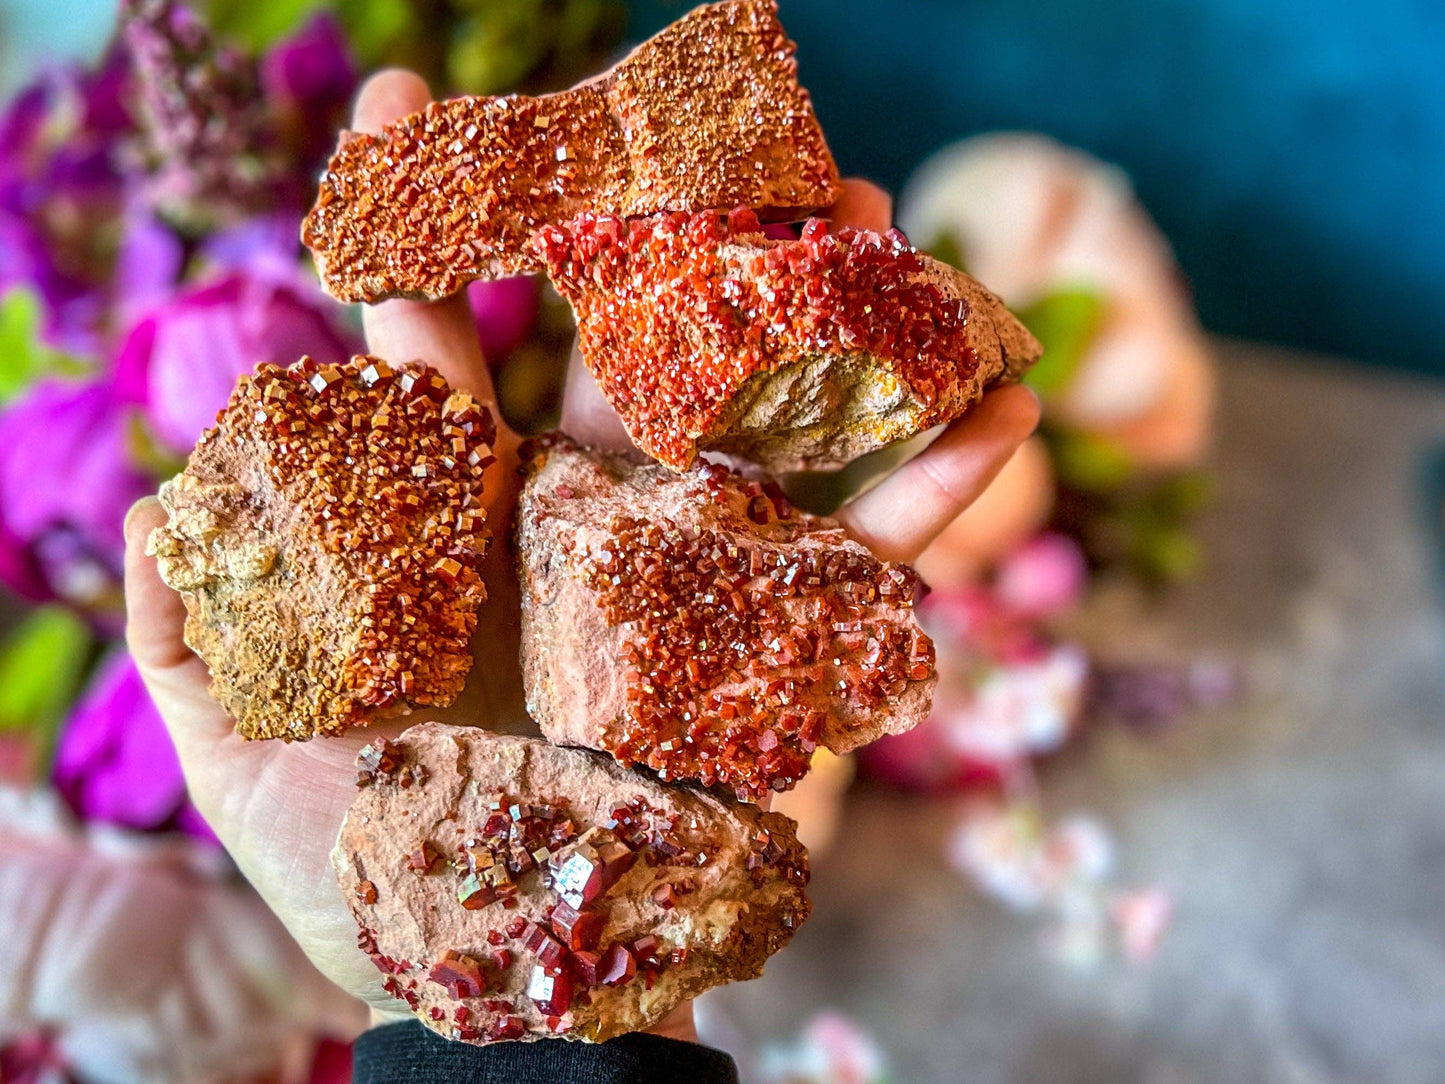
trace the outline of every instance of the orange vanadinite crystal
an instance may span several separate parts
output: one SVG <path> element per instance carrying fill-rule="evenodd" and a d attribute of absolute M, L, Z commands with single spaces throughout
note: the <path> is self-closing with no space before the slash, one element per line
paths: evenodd
<path fill-rule="evenodd" d="M 431 104 L 373 134 L 348 133 L 322 177 L 315 205 L 303 225 L 303 240 L 314 252 L 326 289 L 344 301 L 375 301 L 388 296 L 443 297 L 474 279 L 541 269 L 527 243 L 537 226 L 564 221 L 589 208 L 636 216 L 675 207 L 729 207 L 743 202 L 785 221 L 832 204 L 841 193 L 838 174 L 807 94 L 797 83 L 794 47 L 782 29 L 772 0 L 727 0 L 697 8 L 644 44 L 611 71 L 570 90 L 543 97 L 462 98 Z"/>
<path fill-rule="evenodd" d="M 341 566 L 351 585 L 337 612 L 311 615 L 313 621 L 335 623 L 334 635 L 315 637 L 333 646 L 314 679 L 329 686 L 324 718 L 316 720 L 316 732 L 332 732 L 366 721 L 376 709 L 449 703 L 461 691 L 471 660 L 469 645 L 478 606 L 487 597 L 479 569 L 487 544 L 482 493 L 482 472 L 494 460 L 495 424 L 491 414 L 466 394 L 452 391 L 437 371 L 417 363 L 394 370 L 378 358 L 358 357 L 343 366 L 322 366 L 307 357 L 291 368 L 266 365 L 241 380 L 216 428 L 203 435 L 195 455 L 204 457 L 214 441 L 253 449 L 278 500 L 294 518 L 286 529 L 293 546 L 315 546 Z"/>
<path fill-rule="evenodd" d="M 972 374 L 978 362 L 968 340 L 968 305 L 931 282 L 923 259 L 896 229 L 885 235 L 846 227 L 830 233 L 822 220 L 809 220 L 796 240 L 767 240 L 753 211 L 743 207 L 731 213 L 668 214 L 630 221 L 612 215 L 585 213 L 565 226 L 543 227 L 532 240 L 555 285 L 574 307 L 582 352 L 639 447 L 673 469 L 684 469 L 696 456 L 696 442 L 716 424 L 739 389 L 751 376 L 815 354 L 863 354 L 898 373 L 924 408 L 944 414 L 946 397 Z"/>

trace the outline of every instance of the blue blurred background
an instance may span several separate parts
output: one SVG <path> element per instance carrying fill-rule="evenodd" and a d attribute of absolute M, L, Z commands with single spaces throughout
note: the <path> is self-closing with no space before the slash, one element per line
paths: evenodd
<path fill-rule="evenodd" d="M 928 152 L 966 133 L 1009 128 L 1039 129 L 1126 167 L 1146 205 L 1175 245 L 1210 330 L 1445 375 L 1445 350 L 1437 333 L 1445 290 L 1445 6 L 1408 0 L 1261 3 L 1247 0 L 781 0 L 785 25 L 800 44 L 802 72 L 843 167 L 897 188 Z M 56 51 L 94 50 L 112 22 L 111 0 L 0 0 L 0 69 L 10 85 L 37 56 Z M 633 5 L 632 37 L 650 33 L 691 5 L 681 0 L 643 0 Z"/>
<path fill-rule="evenodd" d="M 1126 167 L 1144 203 L 1175 245 L 1209 329 L 1445 375 L 1445 348 L 1438 331 L 1445 304 L 1445 5 L 1410 0 L 1281 2 L 1230 0 L 781 0 L 785 26 L 800 45 L 801 71 L 842 167 L 896 188 L 931 150 L 968 133 L 1009 128 L 1038 129 Z M 651 1 L 637 7 L 635 31 L 649 33 L 686 5 Z"/>

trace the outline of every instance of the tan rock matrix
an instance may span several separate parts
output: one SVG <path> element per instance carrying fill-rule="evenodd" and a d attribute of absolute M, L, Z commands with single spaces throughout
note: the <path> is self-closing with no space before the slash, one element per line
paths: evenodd
<path fill-rule="evenodd" d="M 360 942 L 379 970 L 377 981 L 444 1037 L 474 1042 L 553 1037 L 597 1041 L 654 1025 L 677 1005 L 718 984 L 754 977 L 809 915 L 807 859 L 788 818 L 692 789 L 665 786 L 592 753 L 463 727 L 428 722 L 405 731 L 394 743 L 379 739 L 361 753 L 358 791 L 332 857 L 344 894 L 361 927 Z"/>

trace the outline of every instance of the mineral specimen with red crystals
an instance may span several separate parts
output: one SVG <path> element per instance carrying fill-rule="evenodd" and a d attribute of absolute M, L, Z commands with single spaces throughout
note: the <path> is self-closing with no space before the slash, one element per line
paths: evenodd
<path fill-rule="evenodd" d="M 544 97 L 462 98 L 430 105 L 373 135 L 346 134 L 322 179 L 317 200 L 302 229 L 329 292 L 343 301 L 376 301 L 389 296 L 443 297 L 472 280 L 541 269 L 527 243 L 537 226 L 565 221 L 589 208 L 639 216 L 670 209 L 751 205 L 773 219 L 788 220 L 832 204 L 841 193 L 837 172 L 807 94 L 797 83 L 794 49 L 778 21 L 774 0 L 728 0 L 698 8 L 641 46 L 615 68 L 568 91 Z"/>
<path fill-rule="evenodd" d="M 430 1029 L 470 1043 L 555 1037 L 598 1041 L 653 1025 L 682 1001 L 720 983 L 754 977 L 808 916 L 807 859 L 788 818 L 698 790 L 663 785 L 590 752 L 429 722 L 409 729 L 394 742 L 394 753 L 408 764 L 426 768 L 421 782 L 403 787 L 400 777 L 380 777 L 358 791 L 332 856 L 343 893 L 362 930 L 358 943 L 377 965 L 380 987 L 406 1003 Z M 584 903 L 568 898 L 566 868 L 580 858 L 599 872 Z M 489 874 L 494 888 L 504 879 L 514 894 L 473 908 L 461 886 Z M 446 860 L 422 877 L 414 869 L 417 837 L 431 841 Z"/>
<path fill-rule="evenodd" d="M 574 308 L 582 355 L 639 448 L 678 471 L 688 467 L 702 447 L 737 453 L 772 471 L 830 468 L 959 416 L 976 403 L 988 387 L 1017 379 L 1041 354 L 1040 345 L 998 299 L 970 277 L 913 249 L 896 229 L 885 235 L 845 227 L 831 233 L 821 220 L 809 220 L 797 240 L 768 240 L 751 209 L 730 212 L 671 213 L 634 221 L 589 211 L 569 223 L 539 229 L 533 243 L 554 284 Z"/>
<path fill-rule="evenodd" d="M 523 669 L 528 708 L 551 741 L 603 750 L 624 764 L 649 767 L 663 778 L 723 786 L 748 799 L 791 787 L 805 773 L 817 745 L 841 753 L 919 724 L 927 716 L 936 679 L 932 643 L 918 627 L 913 610 L 917 576 L 905 565 L 879 561 L 831 521 L 793 510 L 779 490 L 709 463 L 682 474 L 588 451 L 556 436 L 524 450 L 528 474 L 517 513 L 518 560 L 521 568 Z M 629 827 L 620 821 L 615 831 L 626 841 Z"/>
<path fill-rule="evenodd" d="M 169 521 L 152 533 L 148 546 L 165 581 L 182 594 L 188 611 L 184 638 L 212 671 L 212 692 L 246 738 L 310 739 L 420 707 L 446 705 L 461 691 L 471 663 L 470 640 L 485 590 L 479 571 L 487 543 L 481 489 L 497 432 L 491 414 L 465 393 L 451 390 L 437 371 L 417 363 L 394 370 L 378 357 L 356 357 L 344 366 L 319 365 L 307 357 L 291 367 L 264 365 L 241 379 L 214 428 L 203 434 L 183 472 L 160 488 Z M 360 767 L 359 783 L 388 776 L 396 767 L 383 741 Z M 401 785 L 417 783 L 417 773 L 406 771 Z"/>

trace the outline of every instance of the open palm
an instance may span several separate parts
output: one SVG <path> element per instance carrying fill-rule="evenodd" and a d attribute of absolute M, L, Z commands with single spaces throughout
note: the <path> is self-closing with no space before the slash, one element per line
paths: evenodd
<path fill-rule="evenodd" d="M 135 505 L 127 519 L 126 590 L 129 646 L 177 747 L 194 803 L 216 832 L 240 868 L 324 974 L 383 1014 L 399 1013 L 398 1003 L 382 992 L 375 967 L 356 946 L 357 929 L 333 877 L 328 855 L 355 793 L 355 756 L 377 734 L 393 735 L 417 718 L 299 744 L 243 741 L 208 692 L 210 674 L 181 638 L 186 613 L 180 597 L 165 585 L 144 549 L 147 535 L 166 518 L 154 497 Z M 992 391 L 968 417 L 956 423 L 923 453 L 845 509 L 840 517 L 853 535 L 885 559 L 912 561 L 935 535 L 979 494 L 1036 424 L 1038 408 L 1032 393 L 1018 387 Z M 495 537 L 483 570 L 489 593 L 473 642 L 474 665 L 466 692 L 453 706 L 425 717 L 511 731 L 536 733 L 522 707 L 517 586 L 506 543 L 517 496 L 516 435 L 499 425 L 497 457 L 485 480 L 488 522 Z M 365 310 L 365 328 L 369 351 L 396 363 L 421 358 L 495 410 L 496 400 L 465 296 L 435 302 L 390 301 Z M 561 427 L 583 442 L 608 448 L 628 445 L 620 423 L 575 355 L 567 379 Z M 425 105 L 431 94 L 416 75 L 392 70 L 368 81 L 354 113 L 356 129 L 370 132 Z M 850 181 L 832 217 L 839 222 L 882 231 L 891 223 L 888 196 L 865 182 Z M 690 1012 L 672 1016 L 659 1031 L 685 1038 L 691 1035 Z"/>

